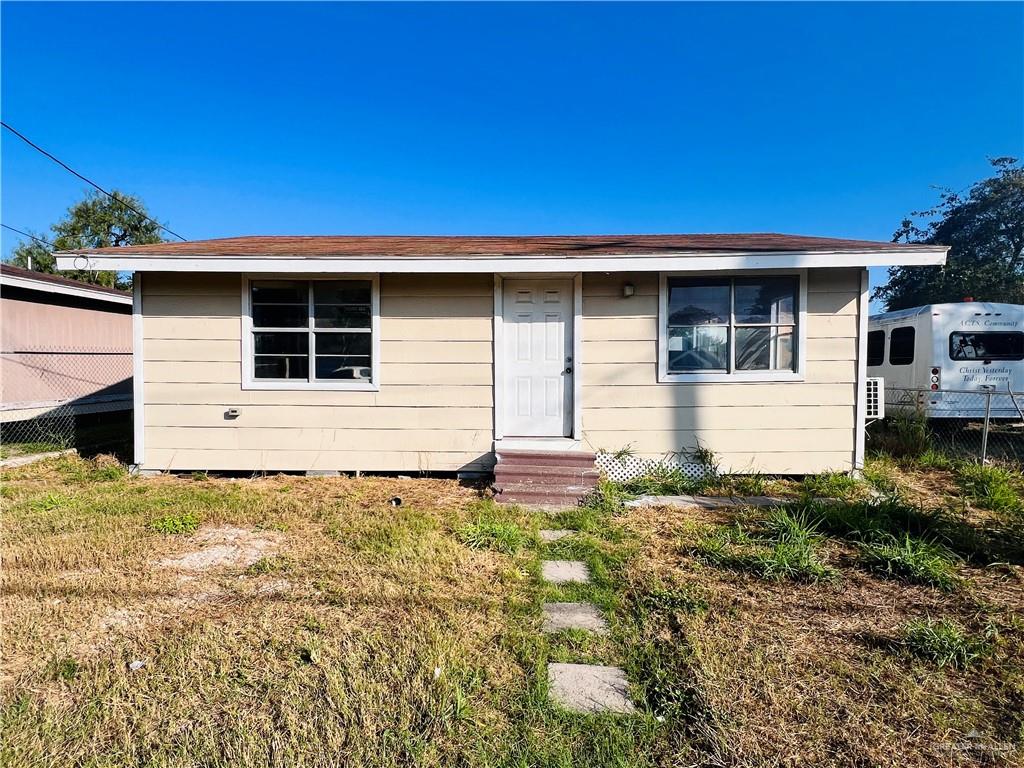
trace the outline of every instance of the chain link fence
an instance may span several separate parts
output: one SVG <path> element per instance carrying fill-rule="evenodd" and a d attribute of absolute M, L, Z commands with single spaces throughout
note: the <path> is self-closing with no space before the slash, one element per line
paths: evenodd
<path fill-rule="evenodd" d="M 967 458 L 983 462 L 994 461 L 1024 465 L 1024 393 L 992 390 L 956 390 L 902 389 L 885 387 L 885 419 L 871 424 L 868 431 L 869 446 L 895 455 L 918 455 L 930 450 L 955 458 Z"/>
<path fill-rule="evenodd" d="M 132 394 L 132 355 L 130 350 L 92 348 L 88 349 L 33 349 L 0 353 L 0 458 L 4 459 L 20 455 L 73 448 L 86 452 L 124 449 L 131 439 Z"/>

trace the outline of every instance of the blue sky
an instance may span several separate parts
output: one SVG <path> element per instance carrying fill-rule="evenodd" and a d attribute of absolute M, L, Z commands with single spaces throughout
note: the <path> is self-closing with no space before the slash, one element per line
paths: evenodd
<path fill-rule="evenodd" d="M 888 239 L 906 213 L 934 202 L 933 184 L 962 188 L 989 173 L 986 156 L 1024 155 L 1024 4 L 942 4 L 418 5 L 258 4 L 7 4 L 2 5 L 2 118 L 100 184 L 139 194 L 156 216 L 190 239 L 251 234 L 440 233 L 602 233 L 768 231 Z M 2 217 L 10 226 L 44 231 L 83 193 L 82 183 L 3 132 Z M 4 231 L 0 247 L 6 255 L 18 240 Z"/>

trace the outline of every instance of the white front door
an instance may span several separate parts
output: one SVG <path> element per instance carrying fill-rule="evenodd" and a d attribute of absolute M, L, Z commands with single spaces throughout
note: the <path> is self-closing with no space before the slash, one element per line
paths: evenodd
<path fill-rule="evenodd" d="M 572 380 L 574 365 L 572 354 L 573 284 L 570 279 L 505 279 L 503 297 L 504 375 L 504 435 L 511 437 L 569 437 L 572 429 Z"/>

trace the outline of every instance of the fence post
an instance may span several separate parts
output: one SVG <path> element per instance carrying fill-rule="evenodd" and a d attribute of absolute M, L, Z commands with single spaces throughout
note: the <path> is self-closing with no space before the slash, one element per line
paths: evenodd
<path fill-rule="evenodd" d="M 993 392 L 991 388 L 986 390 L 986 401 L 981 452 L 981 463 L 985 465 L 987 457 L 987 445 L 989 433 L 990 421 L 991 403 Z"/>

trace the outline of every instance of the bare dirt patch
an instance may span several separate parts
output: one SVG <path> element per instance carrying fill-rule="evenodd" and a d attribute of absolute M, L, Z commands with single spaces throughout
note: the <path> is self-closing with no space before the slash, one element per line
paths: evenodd
<path fill-rule="evenodd" d="M 281 545 L 283 538 L 279 533 L 271 531 L 254 531 L 232 526 L 200 529 L 188 542 L 194 546 L 199 546 L 177 556 L 163 559 L 153 563 L 159 567 L 194 572 L 199 572 L 222 567 L 233 567 L 244 568 L 253 564 L 266 555 L 275 553 Z"/>

